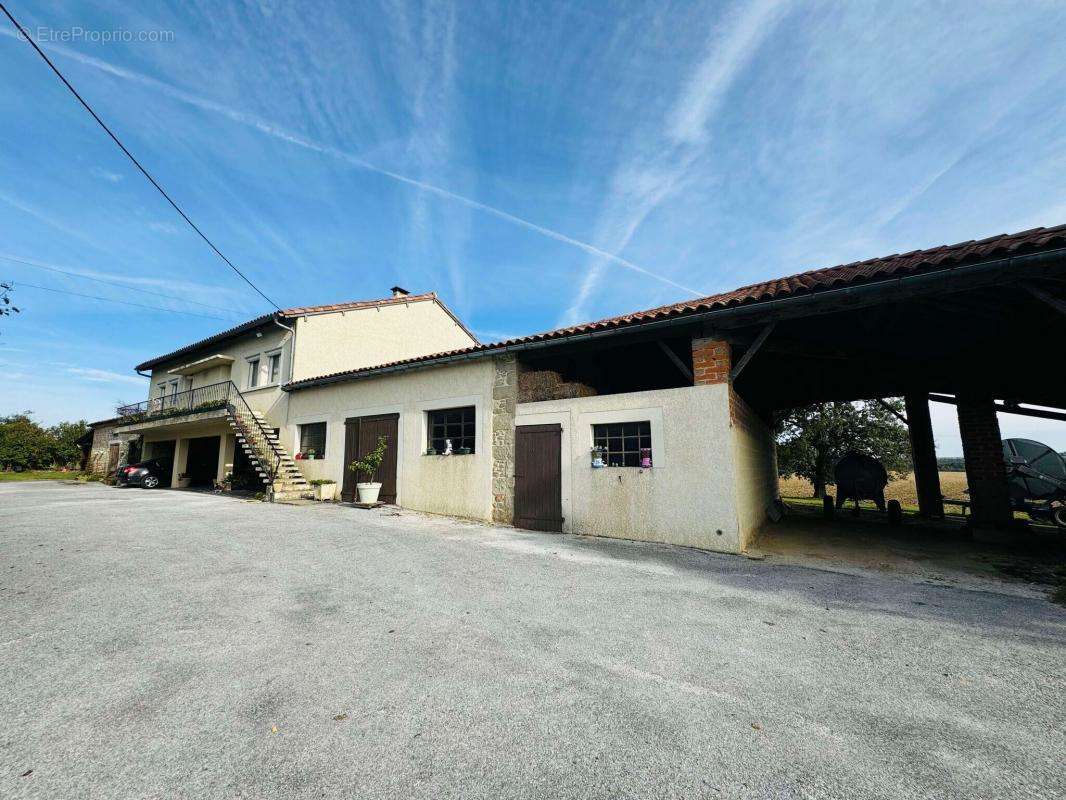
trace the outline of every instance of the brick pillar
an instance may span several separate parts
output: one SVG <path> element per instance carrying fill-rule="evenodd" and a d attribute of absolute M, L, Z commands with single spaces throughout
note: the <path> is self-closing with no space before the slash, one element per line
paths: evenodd
<path fill-rule="evenodd" d="M 494 378 L 492 392 L 491 430 L 492 434 L 492 517 L 494 522 L 509 524 L 513 522 L 514 502 L 514 476 L 515 422 L 517 395 L 517 363 L 514 355 L 494 356 Z"/>
<path fill-rule="evenodd" d="M 971 516 L 973 525 L 1006 527 L 1012 520 L 1000 432 L 993 399 L 989 397 L 959 395 L 957 409 L 971 504 Z"/>
<path fill-rule="evenodd" d="M 917 491 L 919 511 L 922 516 L 939 518 L 945 515 L 929 409 L 928 394 L 923 392 L 905 395 L 906 413 L 911 444 L 913 466 Z"/>
<path fill-rule="evenodd" d="M 693 338 L 692 347 L 694 385 L 729 383 L 729 374 L 732 367 L 730 344 L 723 340 L 711 338 Z"/>

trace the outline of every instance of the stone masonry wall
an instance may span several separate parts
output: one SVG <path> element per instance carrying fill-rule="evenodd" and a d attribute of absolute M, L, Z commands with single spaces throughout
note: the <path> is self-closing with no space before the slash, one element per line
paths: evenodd
<path fill-rule="evenodd" d="M 516 357 L 509 354 L 494 357 L 495 370 L 492 393 L 492 471 L 493 521 L 508 524 L 513 521 L 514 495 L 515 420 L 518 386 Z"/>

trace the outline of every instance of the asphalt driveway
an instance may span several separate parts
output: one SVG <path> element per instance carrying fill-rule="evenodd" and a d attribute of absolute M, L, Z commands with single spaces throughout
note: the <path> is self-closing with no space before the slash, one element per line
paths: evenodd
<path fill-rule="evenodd" d="M 410 514 L 261 504 L 208 495 L 48 483 L 0 485 L 0 795 L 6 798 L 663 797 L 843 798 L 1052 798 L 1066 795 L 1066 610 L 1039 599 L 835 573 L 663 547 L 516 531 Z"/>

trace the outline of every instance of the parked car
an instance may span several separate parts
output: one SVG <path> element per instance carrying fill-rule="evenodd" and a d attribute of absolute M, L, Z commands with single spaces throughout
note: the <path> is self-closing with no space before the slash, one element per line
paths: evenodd
<path fill-rule="evenodd" d="M 118 468 L 116 475 L 116 486 L 138 486 L 149 489 L 170 486 L 173 463 L 171 458 L 156 458 Z"/>

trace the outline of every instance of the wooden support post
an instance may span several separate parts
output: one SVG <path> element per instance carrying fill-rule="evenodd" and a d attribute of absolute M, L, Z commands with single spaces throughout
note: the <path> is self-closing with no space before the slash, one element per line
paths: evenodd
<path fill-rule="evenodd" d="M 689 384 L 693 383 L 694 378 L 692 370 L 682 361 L 672 349 L 661 340 L 655 340 L 658 346 L 668 358 L 677 368 L 686 379 Z"/>
<path fill-rule="evenodd" d="M 914 473 L 920 514 L 925 517 L 940 518 L 944 517 L 944 507 L 927 395 L 926 393 L 905 395 L 906 414 L 911 444 Z"/>

